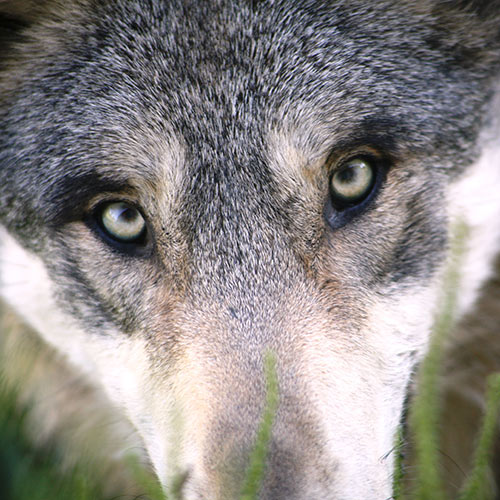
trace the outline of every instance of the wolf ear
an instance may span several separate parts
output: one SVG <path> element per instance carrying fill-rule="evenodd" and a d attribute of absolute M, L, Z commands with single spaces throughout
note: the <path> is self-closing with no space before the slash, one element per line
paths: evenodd
<path fill-rule="evenodd" d="M 34 0 L 0 0 L 0 47 L 2 48 L 1 52 L 6 53 L 5 48 L 9 43 L 17 38 L 18 33 L 32 22 L 32 18 L 36 5 Z"/>
<path fill-rule="evenodd" d="M 477 37 L 482 32 L 484 38 L 493 41 L 500 42 L 500 0 L 423 0 L 421 3 L 439 19 L 449 26 L 454 25 L 456 29 L 465 31 L 472 30 L 469 34 L 473 37 Z"/>
<path fill-rule="evenodd" d="M 9 52 L 9 46 L 14 42 L 20 40 L 23 30 L 35 22 L 47 8 L 49 3 L 54 0 L 0 0 L 0 62 Z"/>
<path fill-rule="evenodd" d="M 54 0 L 0 0 L 0 49 L 3 49 L 4 43 L 8 43 L 12 39 L 16 37 L 22 29 L 34 23 L 47 9 L 50 3 L 54 3 Z"/>
<path fill-rule="evenodd" d="M 433 37 L 429 37 L 429 43 L 448 53 L 458 63 L 471 69 L 475 68 L 479 72 L 492 73 L 493 67 L 499 68 L 500 62 L 500 0 L 420 0 L 412 2 L 410 7 L 424 17 L 434 29 Z"/>

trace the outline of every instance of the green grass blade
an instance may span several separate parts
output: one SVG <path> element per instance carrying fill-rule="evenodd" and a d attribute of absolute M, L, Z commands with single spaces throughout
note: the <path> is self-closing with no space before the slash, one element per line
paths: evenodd
<path fill-rule="evenodd" d="M 488 377 L 488 384 L 486 400 L 486 410 L 475 453 L 472 470 L 468 477 L 459 497 L 460 500 L 489 500 L 495 498 L 488 480 L 489 466 L 492 460 L 493 444 L 498 428 L 497 424 L 500 407 L 500 374 L 496 374 Z"/>
<path fill-rule="evenodd" d="M 276 367 L 276 360 L 273 354 L 268 352 L 265 358 L 265 371 L 267 391 L 266 398 L 266 402 L 261 422 L 257 434 L 256 443 L 250 457 L 250 461 L 240 498 L 242 500 L 257 500 L 260 488 L 264 478 L 266 461 L 269 444 L 271 437 L 272 427 L 277 411 L 279 402 L 278 387 L 278 381 Z"/>
<path fill-rule="evenodd" d="M 415 500 L 445 500 L 445 495 L 439 468 L 439 407 L 438 378 L 443 356 L 444 343 L 448 334 L 452 327 L 455 317 L 460 276 L 460 271 L 462 263 L 467 232 L 467 226 L 462 223 L 456 223 L 451 233 L 450 263 L 445 270 L 441 302 L 438 308 L 431 335 L 429 351 L 421 366 L 419 391 L 416 396 L 410 414 L 410 421 L 415 434 L 416 480 Z"/>
<path fill-rule="evenodd" d="M 403 453 L 404 443 L 404 435 L 403 430 L 400 426 L 398 429 L 394 450 L 395 458 L 393 480 L 393 493 L 392 500 L 403 500 L 403 489 L 404 467 L 404 457 Z"/>
<path fill-rule="evenodd" d="M 129 455 L 125 459 L 126 464 L 131 472 L 136 483 L 143 489 L 144 495 L 139 498 L 146 500 L 168 500 L 170 499 L 166 496 L 160 483 L 154 474 L 141 464 L 137 456 L 133 455 Z M 171 500 L 177 500 L 176 498 Z"/>

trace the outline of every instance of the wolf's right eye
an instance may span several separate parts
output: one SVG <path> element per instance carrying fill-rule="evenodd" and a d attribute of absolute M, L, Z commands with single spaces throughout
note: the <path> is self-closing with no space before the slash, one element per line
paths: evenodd
<path fill-rule="evenodd" d="M 97 223 L 104 234 L 112 240 L 121 244 L 140 244 L 144 242 L 147 229 L 146 223 L 140 211 L 129 203 L 119 201 L 115 202 L 103 203 L 98 209 L 96 215 Z"/>

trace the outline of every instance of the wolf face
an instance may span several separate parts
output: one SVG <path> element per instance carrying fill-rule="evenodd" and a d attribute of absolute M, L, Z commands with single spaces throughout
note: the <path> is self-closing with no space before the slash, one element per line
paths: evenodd
<path fill-rule="evenodd" d="M 178 1 L 76 1 L 67 3 L 0 2 L 5 15 L 0 83 L 0 291 L 5 301 L 92 382 L 101 387 L 137 429 L 159 477 L 167 487 L 175 473 L 187 476 L 182 492 L 184 499 L 237 499 L 265 402 L 264 357 L 271 350 L 277 362 L 279 405 L 273 429 L 261 499 L 385 499 L 391 497 L 394 440 L 412 373 L 425 353 L 447 255 L 449 226 L 457 217 L 468 223 L 470 234 L 459 296 L 461 312 L 471 308 L 500 242 L 500 160 L 497 86 L 500 5 L 452 7 L 446 2 Z"/>

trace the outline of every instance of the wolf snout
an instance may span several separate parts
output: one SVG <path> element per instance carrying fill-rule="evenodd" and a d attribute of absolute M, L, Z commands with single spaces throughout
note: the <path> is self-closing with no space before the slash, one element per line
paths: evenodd
<path fill-rule="evenodd" d="M 277 439 L 273 439 L 268 445 L 268 453 L 262 464 L 263 468 L 258 471 L 254 460 L 262 459 L 262 455 L 258 457 L 247 448 L 228 451 L 227 457 L 215 465 L 212 461 L 200 475 L 193 469 L 184 475 L 181 491 L 181 500 L 235 500 L 243 498 L 257 498 L 261 500 L 300 500 L 331 499 L 338 498 L 334 493 L 332 487 L 336 468 L 334 464 L 322 463 L 318 456 L 318 461 L 309 460 L 307 449 L 293 448 Z"/>
<path fill-rule="evenodd" d="M 187 456 L 191 457 L 191 462 L 185 464 L 188 471 L 182 486 L 182 500 L 229 500 L 245 498 L 245 492 L 252 498 L 263 500 L 335 499 L 336 478 L 338 467 L 336 457 L 328 448 L 328 440 L 320 418 L 313 409 L 313 403 L 287 392 L 283 383 L 279 401 L 275 407 L 267 394 L 260 391 L 246 398 L 236 391 L 231 392 L 232 396 L 224 399 L 217 413 L 205 420 L 204 430 L 200 431 L 198 444 L 188 451 Z"/>
<path fill-rule="evenodd" d="M 266 452 L 260 454 L 260 477 L 257 483 L 258 499 L 317 500 L 356 499 L 382 500 L 391 496 L 392 460 L 379 460 L 393 449 L 395 427 L 383 425 L 383 420 L 404 390 L 403 382 L 396 395 L 387 389 L 383 373 L 378 377 L 369 376 L 385 368 L 381 361 L 383 353 L 361 351 L 351 344 L 344 331 L 317 310 L 313 303 L 301 320 L 296 311 L 265 325 L 253 313 L 246 322 L 234 318 L 223 323 L 220 312 L 196 317 L 198 328 L 182 332 L 191 341 L 176 362 L 170 387 L 180 414 L 180 432 L 169 441 L 182 441 L 182 453 L 175 457 L 176 463 L 157 461 L 157 470 L 190 470 L 182 490 L 183 500 L 211 500 L 240 499 L 248 480 L 256 450 L 261 446 Z M 261 436 L 264 422 L 269 413 L 272 375 L 267 368 L 266 353 L 275 360 L 274 373 L 277 400 L 262 444 Z M 189 314 L 196 315 L 196 308 L 189 308 Z"/>

